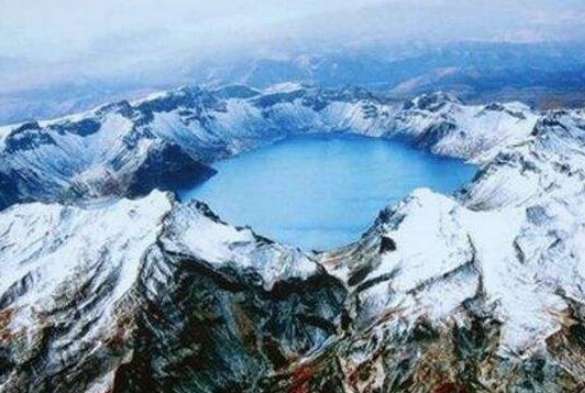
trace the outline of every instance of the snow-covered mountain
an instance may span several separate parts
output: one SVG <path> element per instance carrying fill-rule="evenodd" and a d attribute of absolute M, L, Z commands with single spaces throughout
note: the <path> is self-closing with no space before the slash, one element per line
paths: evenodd
<path fill-rule="evenodd" d="M 124 196 L 144 195 L 155 188 L 171 190 L 187 183 L 200 181 L 212 175 L 214 171 L 206 165 L 210 162 L 296 133 L 317 132 L 349 132 L 378 137 L 405 136 L 436 153 L 483 161 L 491 154 L 494 147 L 520 140 L 531 132 L 538 116 L 521 104 L 466 106 L 447 94 L 425 95 L 405 104 L 385 101 L 362 89 L 324 90 L 293 84 L 281 84 L 261 92 L 244 86 L 230 86 L 213 91 L 196 88 L 184 88 L 154 95 L 132 103 L 124 101 L 104 106 L 92 111 L 51 121 L 33 122 L 0 128 L 0 208 L 22 201 L 58 201 L 111 195 Z"/>
<path fill-rule="evenodd" d="M 253 374 L 260 375 L 292 358 L 301 356 L 316 348 L 335 332 L 345 294 L 344 286 L 328 275 L 320 265 L 297 250 L 281 246 L 254 234 L 250 229 L 234 228 L 222 222 L 203 204 L 178 205 L 169 194 L 155 192 L 140 200 L 93 205 L 82 208 L 37 203 L 15 206 L 1 213 L 0 279 L 0 392 L 32 391 L 57 392 L 165 391 L 217 391 L 254 382 Z"/>
<path fill-rule="evenodd" d="M 585 388 L 585 182 L 585 111 L 536 113 L 520 103 L 469 106 L 444 93 L 425 95 L 405 103 L 390 102 L 359 89 L 331 91 L 288 84 L 258 91 L 239 85 L 216 90 L 182 89 L 131 103 L 117 103 L 78 116 L 2 129 L 1 170 L 5 208 L 0 215 L 0 391 L 65 392 L 361 392 L 579 392 Z M 269 241 L 247 228 L 235 228 L 223 222 L 202 203 L 180 204 L 169 194 L 149 189 L 174 186 L 164 182 L 167 172 L 193 171 L 209 177 L 208 162 L 301 132 L 350 132 L 379 137 L 402 137 L 434 152 L 473 161 L 481 168 L 477 177 L 453 197 L 421 189 L 395 206 L 386 207 L 362 238 L 342 249 L 310 254 Z M 151 183 L 139 190 L 135 186 L 149 176 Z M 62 198 L 79 202 L 69 206 L 58 203 Z M 149 195 L 133 199 L 103 197 Z M 49 202 L 20 203 L 29 199 Z"/>
<path fill-rule="evenodd" d="M 276 377 L 292 387 L 328 383 L 357 392 L 397 391 L 452 392 L 466 391 L 579 392 L 585 388 L 583 364 L 585 352 L 584 332 L 585 278 L 585 171 L 585 111 L 558 111 L 543 115 L 530 135 L 515 145 L 504 147 L 457 199 L 419 189 L 397 206 L 387 208 L 360 241 L 345 248 L 320 255 L 319 262 L 347 285 L 353 329 L 320 354 L 297 366 L 292 373 Z M 294 382 L 294 373 L 307 368 L 317 371 L 301 383 Z M 336 373 L 330 373 L 336 362 Z"/>

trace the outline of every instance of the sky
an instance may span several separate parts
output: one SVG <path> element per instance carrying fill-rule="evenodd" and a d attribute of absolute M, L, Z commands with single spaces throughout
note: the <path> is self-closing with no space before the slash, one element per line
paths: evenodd
<path fill-rule="evenodd" d="M 133 69 L 145 72 L 176 71 L 172 68 L 192 60 L 216 59 L 222 56 L 256 53 L 282 53 L 293 47 L 334 48 L 351 45 L 359 46 L 374 41 L 392 43 L 415 41 L 431 42 L 484 41 L 528 42 L 582 40 L 585 36 L 585 0 L 320 0 L 204 0 L 75 0 L 0 0 L 0 82 L 6 88 L 23 87 L 79 74 L 109 77 L 126 73 Z"/>

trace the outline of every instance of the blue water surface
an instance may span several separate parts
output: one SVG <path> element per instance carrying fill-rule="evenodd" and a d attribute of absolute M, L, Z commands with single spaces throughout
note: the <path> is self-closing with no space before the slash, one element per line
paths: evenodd
<path fill-rule="evenodd" d="M 355 241 L 372 224 L 380 209 L 400 200 L 419 187 L 427 187 L 443 193 L 452 193 L 473 177 L 477 169 L 458 160 L 438 157 L 415 148 L 401 141 L 379 139 L 350 135 L 332 135 L 312 134 L 288 138 L 275 144 L 257 149 L 214 164 L 218 172 L 214 177 L 191 189 L 177 192 L 181 200 L 199 199 L 206 202 L 224 220 L 235 225 L 248 225 L 261 235 L 308 250 L 320 250 L 329 249 Z"/>

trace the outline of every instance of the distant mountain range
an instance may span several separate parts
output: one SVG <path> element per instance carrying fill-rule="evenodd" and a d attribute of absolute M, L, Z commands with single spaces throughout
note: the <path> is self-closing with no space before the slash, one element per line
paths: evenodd
<path fill-rule="evenodd" d="M 583 45 L 566 43 L 518 44 L 470 42 L 466 43 L 435 45 L 411 44 L 398 47 L 377 46 L 351 50 L 345 49 L 330 52 L 297 50 L 286 55 L 272 56 L 251 56 L 247 59 L 207 61 L 182 64 L 171 79 L 167 74 L 158 78 L 152 75 L 129 78 L 65 78 L 60 82 L 39 87 L 0 89 L 0 125 L 38 118 L 51 118 L 88 109 L 116 98 L 129 100 L 156 88 L 169 88 L 174 85 L 193 84 L 216 86 L 237 83 L 261 89 L 278 83 L 291 82 L 311 84 L 338 89 L 348 85 L 363 87 L 390 98 L 409 99 L 417 95 L 441 90 L 453 93 L 468 102 L 481 104 L 496 101 L 510 101 L 519 100 L 539 109 L 582 106 L 585 102 L 583 94 L 585 87 L 585 49 Z M 0 58 L 0 67 L 7 76 L 28 65 Z"/>

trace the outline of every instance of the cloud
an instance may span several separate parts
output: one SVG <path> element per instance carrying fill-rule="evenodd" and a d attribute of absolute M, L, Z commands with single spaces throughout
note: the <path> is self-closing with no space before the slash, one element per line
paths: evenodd
<path fill-rule="evenodd" d="M 220 0 L 208 1 L 168 0 L 164 2 L 152 0 L 86 0 L 82 2 L 70 0 L 0 0 L 2 19 L 0 26 L 0 52 L 18 56 L 54 59 L 72 58 L 90 52 L 109 40 L 111 52 L 119 52 L 138 44 L 146 50 L 150 42 L 157 51 L 162 45 L 168 49 L 205 48 L 216 46 L 230 48 L 242 43 L 287 37 L 314 39 L 345 37 L 352 35 L 386 34 L 388 39 L 463 40 L 469 37 L 480 39 L 516 30 L 525 30 L 537 25 L 542 29 L 555 24 L 580 22 L 585 12 L 585 5 L 575 1 L 543 0 L 492 0 L 358 0 L 350 1 Z M 137 41 L 138 37 L 145 37 L 144 41 Z"/>
<path fill-rule="evenodd" d="M 293 2 L 281 0 L 258 1 L 248 0 L 225 0 L 203 1 L 169 0 L 164 2 L 149 0 L 86 0 L 82 2 L 69 0 L 38 1 L 34 0 L 0 0 L 2 19 L 0 26 L 0 51 L 29 56 L 59 58 L 92 49 L 96 42 L 113 37 L 134 37 L 153 31 L 166 31 L 167 46 L 185 46 L 188 39 L 197 38 L 198 42 L 190 42 L 193 46 L 203 45 L 229 39 L 225 44 L 247 39 L 246 34 L 262 32 L 264 28 L 277 33 L 279 24 L 295 19 L 299 19 L 337 9 L 353 9 L 377 2 L 370 0 L 337 3 L 297 0 Z M 125 44 L 123 39 L 118 45 Z"/>
<path fill-rule="evenodd" d="M 306 48 L 334 49 L 351 45 L 358 46 L 368 42 L 386 42 L 425 41 L 436 42 L 478 40 L 491 41 L 498 40 L 509 41 L 582 40 L 585 34 L 582 21 L 585 14 L 585 3 L 581 0 L 339 0 L 212 0 L 124 0 L 53 0 L 49 1 L 27 0 L 0 0 L 0 56 L 15 60 L 11 72 L 0 71 L 0 82 L 25 85 L 84 76 L 109 78 L 115 76 L 121 78 L 165 71 L 170 74 L 187 64 L 208 59 L 217 59 L 223 56 L 250 56 L 255 53 L 279 53 Z M 25 66 L 15 66 L 24 62 Z"/>

